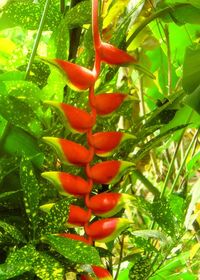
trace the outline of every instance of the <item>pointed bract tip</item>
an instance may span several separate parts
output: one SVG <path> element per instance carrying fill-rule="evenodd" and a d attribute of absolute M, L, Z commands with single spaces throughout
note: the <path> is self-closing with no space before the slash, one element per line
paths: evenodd
<path fill-rule="evenodd" d="M 51 209 L 55 204 L 56 203 L 50 203 L 46 204 L 39 206 L 40 210 L 42 210 L 44 212 L 49 213 Z"/>
<path fill-rule="evenodd" d="M 60 102 L 48 100 L 46 100 L 42 102 L 46 105 L 50 105 L 57 108 L 60 108 Z"/>

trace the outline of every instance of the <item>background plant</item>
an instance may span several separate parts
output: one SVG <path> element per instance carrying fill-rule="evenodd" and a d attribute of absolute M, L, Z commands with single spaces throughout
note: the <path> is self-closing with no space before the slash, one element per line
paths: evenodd
<path fill-rule="evenodd" d="M 139 1 L 134 5 L 126 1 L 101 2 L 101 26 L 104 42 L 111 39 L 111 43 L 138 55 L 138 64 L 127 68 L 103 67 L 96 88 L 96 92 L 119 91 L 125 92 L 130 96 L 115 114 L 109 117 L 98 119 L 96 131 L 121 130 L 137 137 L 133 143 L 125 143 L 114 155 L 114 159 L 124 159 L 136 163 L 136 169 L 131 171 L 114 187 L 116 191 L 134 194 L 136 201 L 127 209 L 123 215 L 134 221 L 134 228 L 124 232 L 115 242 L 107 244 L 106 248 L 87 248 L 80 243 L 78 248 L 73 241 L 52 235 L 60 231 L 69 231 L 65 224 L 72 199 L 67 199 L 60 194 L 40 176 L 41 172 L 48 170 L 64 170 L 56 156 L 41 140 L 45 135 L 63 137 L 84 144 L 84 137 L 72 134 L 64 128 L 57 113 L 52 111 L 43 104 L 43 100 L 52 100 L 75 105 L 81 108 L 86 108 L 88 103 L 87 92 L 75 92 L 66 86 L 66 80 L 62 73 L 55 67 L 42 61 L 39 56 L 65 59 L 90 68 L 93 64 L 94 52 L 92 44 L 90 2 L 44 1 L 24 1 L 16 0 L 2 3 L 0 23 L 0 63 L 1 67 L 0 84 L 0 151 L 1 155 L 0 164 L 0 219 L 0 262 L 0 279 L 63 279 L 66 273 L 86 271 L 91 272 L 90 264 L 100 265 L 100 258 L 116 279 L 160 279 L 198 279 L 199 235 L 199 181 L 198 177 L 199 161 L 199 144 L 198 139 L 199 115 L 199 5 L 198 1 Z M 41 211 L 39 206 L 51 202 L 56 203 L 48 215 Z M 93 191 L 112 190 L 112 186 L 100 185 Z M 67 171 L 81 176 L 80 170 L 73 167 L 67 167 Z"/>

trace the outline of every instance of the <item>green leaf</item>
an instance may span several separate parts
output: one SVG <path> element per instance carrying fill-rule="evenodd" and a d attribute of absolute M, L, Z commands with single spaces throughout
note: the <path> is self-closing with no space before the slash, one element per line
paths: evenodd
<path fill-rule="evenodd" d="M 63 280 L 64 269 L 60 263 L 57 260 L 45 253 L 36 251 L 32 245 L 28 245 L 18 250 L 16 250 L 10 253 L 5 263 L 0 265 L 0 280 L 6 280 L 18 276 L 30 271 L 30 272 L 34 271 L 37 276 L 41 279 L 46 280 Z M 19 278 L 22 279 L 24 278 Z"/>
<path fill-rule="evenodd" d="M 51 72 L 49 76 L 47 81 L 47 85 L 42 89 L 42 92 L 43 100 L 53 100 L 61 102 L 63 101 L 64 88 L 66 85 L 66 78 L 63 72 L 60 70 L 55 66 L 49 63 L 47 63 L 49 67 Z"/>
<path fill-rule="evenodd" d="M 35 138 L 30 135 L 22 129 L 17 127 L 10 126 L 4 138 L 4 140 L 2 146 L 2 150 L 7 153 L 14 156 L 20 156 L 24 155 L 28 157 L 30 157 L 32 162 L 35 166 L 40 167 L 42 166 L 44 160 L 44 156 L 41 152 L 38 146 L 38 144 Z M 11 159 L 13 159 L 12 156 Z"/>
<path fill-rule="evenodd" d="M 71 29 L 73 28 L 76 28 L 85 24 L 90 24 L 91 22 L 91 1 L 82 1 L 72 8 L 67 11 L 63 20 L 63 25 L 65 22 L 65 26 L 69 26 L 67 27 Z"/>
<path fill-rule="evenodd" d="M 37 221 L 37 216 L 39 204 L 39 198 L 40 198 L 38 181 L 37 180 L 31 163 L 29 159 L 30 158 L 23 157 L 21 161 L 20 168 L 20 176 L 21 184 L 24 195 L 24 199 L 25 209 L 28 217 L 31 223 L 32 223 L 35 229 Z"/>
<path fill-rule="evenodd" d="M 169 202 L 170 208 L 176 220 L 176 225 L 178 230 L 179 228 L 181 231 L 181 226 L 183 223 L 185 216 L 185 212 L 187 204 L 186 203 L 185 199 L 177 194 L 172 194 L 171 196 L 170 194 Z"/>
<path fill-rule="evenodd" d="M 9 95 L 2 95 L 0 92 L 0 114 L 8 121 L 12 124 L 16 126 L 18 126 L 34 135 L 38 136 L 41 135 L 42 131 L 42 126 L 40 121 L 35 114 L 31 106 L 25 102 L 24 103 L 24 98 L 16 97 Z"/>
<path fill-rule="evenodd" d="M 27 242 L 26 241 L 22 233 L 14 226 L 5 222 L 0 220 L 0 233 L 4 233 L 2 234 L 6 235 L 12 239 L 16 240 L 14 241 L 18 243 L 24 242 L 23 243 Z"/>
<path fill-rule="evenodd" d="M 155 222 L 169 235 L 173 237 L 174 236 L 176 235 L 175 227 L 176 223 L 175 218 L 169 204 L 167 200 L 163 199 L 156 199 L 153 203 L 148 205 L 147 208 Z"/>
<path fill-rule="evenodd" d="M 199 60 L 200 54 L 200 47 L 188 47 L 186 50 L 184 59 L 183 70 L 183 86 L 184 90 L 188 93 L 192 93 L 196 90 L 200 83 L 199 79 L 200 73 L 200 58 Z"/>
<path fill-rule="evenodd" d="M 183 25 L 187 23 L 194 24 L 200 24 L 200 16 L 199 18 L 200 13 L 200 9 L 197 8 L 191 5 L 186 6 L 188 7 L 180 7 L 171 12 L 166 16 L 163 16 L 162 18 L 163 20 L 168 22 L 173 21 L 177 24 L 179 25 Z"/>
<path fill-rule="evenodd" d="M 200 200 L 200 179 L 198 179 L 192 187 L 191 194 L 191 200 L 189 205 L 187 211 L 185 219 L 185 225 L 187 229 L 192 227 L 192 225 L 195 219 L 196 219 L 195 215 L 193 218 L 192 216 L 194 209 L 195 211 L 195 206 Z"/>
<path fill-rule="evenodd" d="M 191 107 L 193 109 L 199 114 L 200 114 L 200 83 L 199 86 L 189 95 L 184 98 L 183 102 L 187 105 Z"/>
<path fill-rule="evenodd" d="M 51 208 L 49 213 L 45 219 L 45 220 L 47 223 L 47 227 L 44 228 L 43 232 L 48 233 L 56 233 L 60 232 L 63 228 L 68 218 L 69 211 L 69 207 L 72 201 L 71 197 L 67 199 L 65 199 L 61 200 L 53 205 L 53 207 Z"/>
<path fill-rule="evenodd" d="M 34 264 L 34 270 L 35 274 L 40 278 L 38 279 L 47 280 L 63 280 L 64 278 L 64 269 L 62 265 L 54 258 L 46 253 L 40 252 Z"/>
<path fill-rule="evenodd" d="M 66 238 L 53 235 L 46 235 L 48 236 L 44 236 L 43 241 L 47 243 L 52 246 L 52 248 L 62 255 L 66 258 L 72 261 L 77 263 L 82 264 L 101 265 L 101 261 L 98 253 L 96 249 L 92 246 L 83 243 L 79 241 L 73 240 Z"/>
<path fill-rule="evenodd" d="M 21 201 L 21 192 L 19 191 L 10 191 L 8 192 L 4 192 L 1 194 L 0 195 L 0 206 L 10 209 L 14 209 L 17 208 Z"/>
<path fill-rule="evenodd" d="M 11 28 L 15 26 L 21 26 L 24 28 L 31 30 L 38 29 L 39 22 L 44 8 L 45 0 L 41 0 L 35 3 L 31 0 L 8 0 L 8 2 L 4 5 L 1 18 L 0 19 L 0 30 L 7 28 Z M 44 27 L 43 30 L 54 30 L 60 22 L 61 16 L 59 9 L 59 1 L 52 1 L 48 11 Z"/>
<path fill-rule="evenodd" d="M 139 230 L 135 231 L 132 231 L 131 234 L 139 237 L 148 238 L 153 238 L 158 239 L 164 244 L 162 245 L 166 245 L 168 242 L 166 235 L 160 231 L 156 230 Z"/>
<path fill-rule="evenodd" d="M 4 178 L 5 177 L 19 166 L 18 159 L 15 157 L 10 157 L 6 155 L 6 156 L 1 157 L 0 160 L 0 184 Z"/>
<path fill-rule="evenodd" d="M 9 71 L 11 72 L 6 72 L 2 74 L 0 74 L 0 81 L 11 81 L 15 80 L 15 81 L 19 80 L 23 80 L 25 75 L 25 72 L 15 71 Z"/>
<path fill-rule="evenodd" d="M 33 264 L 37 256 L 37 253 L 32 245 L 28 245 L 18 250 L 11 252 L 7 258 L 5 263 L 0 265 L 0 279 L 2 280 L 6 280 L 16 276 L 22 275 L 24 273 L 28 271 L 31 271 L 33 267 Z"/>

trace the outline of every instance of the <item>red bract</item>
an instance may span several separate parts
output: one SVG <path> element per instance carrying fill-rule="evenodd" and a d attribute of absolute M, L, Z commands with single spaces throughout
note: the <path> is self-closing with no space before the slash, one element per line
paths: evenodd
<path fill-rule="evenodd" d="M 102 61 L 107 63 L 110 64 L 116 65 L 118 64 L 122 65 L 123 64 L 135 63 L 136 61 L 136 59 L 132 56 L 131 56 L 127 53 L 125 51 L 121 50 L 116 47 L 112 45 L 107 43 L 101 42 L 101 44 L 99 48 L 97 50 L 99 56 Z"/>
<path fill-rule="evenodd" d="M 92 239 L 97 241 L 100 242 L 109 242 L 113 240 L 124 230 L 128 227 L 129 227 L 131 223 L 128 219 L 120 218 L 107 218 L 92 222 L 94 223 L 88 225 L 86 224 L 84 228 L 87 235 L 91 237 Z"/>
<path fill-rule="evenodd" d="M 89 221 L 91 217 L 91 211 L 89 210 L 85 210 L 82 208 L 78 206 L 74 205 L 70 205 L 69 212 L 69 216 L 67 222 L 68 225 L 75 226 L 84 226 L 85 223 L 89 222 Z"/>
<path fill-rule="evenodd" d="M 55 171 L 51 172 L 44 172 L 40 175 L 48 180 L 54 184 L 58 188 L 59 192 L 66 195 L 83 196 L 91 192 L 92 186 L 92 185 L 80 177 L 68 173 L 62 172 L 58 172 Z"/>
<path fill-rule="evenodd" d="M 77 133 L 84 133 L 91 129 L 95 122 L 95 117 L 94 117 L 89 113 L 76 107 L 63 103 L 51 101 L 45 101 L 45 103 L 51 105 L 59 110 L 62 114 L 64 118 L 65 123 L 67 128 L 73 132 Z"/>
<path fill-rule="evenodd" d="M 113 184 L 120 180 L 120 179 L 123 175 L 124 171 L 125 170 L 129 167 L 133 166 L 135 164 L 128 162 L 124 161 L 110 160 L 112 161 L 107 161 L 99 163 L 91 167 L 87 167 L 86 172 L 87 172 L 87 176 L 93 180 L 94 182 L 102 184 Z"/>
<path fill-rule="evenodd" d="M 89 142 L 95 149 L 95 153 L 100 156 L 107 156 L 111 154 L 122 142 L 129 139 L 134 138 L 134 136 L 120 132 L 98 132 L 88 137 Z"/>
<path fill-rule="evenodd" d="M 125 204 L 131 200 L 134 200 L 134 197 L 130 195 L 117 193 L 101 193 L 89 198 L 87 195 L 85 201 L 88 208 L 92 210 L 93 214 L 103 217 L 110 217 L 114 215 L 120 211 L 125 205 Z"/>
<path fill-rule="evenodd" d="M 91 99 L 90 100 L 91 105 L 95 108 L 98 115 L 106 115 L 110 114 L 118 108 L 123 102 L 127 95 L 120 93 L 104 93 L 96 95 Z"/>
<path fill-rule="evenodd" d="M 89 245 L 91 245 L 91 242 L 89 240 L 82 236 L 76 234 L 64 233 L 61 233 L 57 234 L 57 235 L 62 237 L 71 239 L 83 242 Z"/>
<path fill-rule="evenodd" d="M 97 266 L 92 266 L 92 269 L 94 273 L 95 277 L 93 277 L 87 274 L 81 275 L 81 280 L 93 280 L 97 279 L 102 280 L 113 280 L 113 279 L 110 273 L 105 268 Z"/>
<path fill-rule="evenodd" d="M 65 73 L 71 87 L 76 90 L 85 90 L 92 86 L 94 84 L 95 80 L 95 77 L 94 72 L 86 68 L 75 64 L 70 62 L 59 59 L 54 59 L 55 62 L 64 72 Z"/>
<path fill-rule="evenodd" d="M 66 163 L 79 166 L 83 166 L 90 162 L 93 156 L 93 152 L 89 150 L 88 150 L 83 146 L 70 140 L 52 137 L 43 137 L 43 140 L 47 143 L 51 145 L 56 151 L 60 159 L 61 160 Z"/>

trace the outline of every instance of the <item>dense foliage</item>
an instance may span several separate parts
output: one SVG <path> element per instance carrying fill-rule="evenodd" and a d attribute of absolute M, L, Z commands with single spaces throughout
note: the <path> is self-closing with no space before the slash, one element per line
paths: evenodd
<path fill-rule="evenodd" d="M 80 279 L 81 274 L 90 274 L 93 280 L 96 266 L 104 266 L 116 280 L 131 279 L 149 279 L 153 280 L 166 279 L 198 279 L 200 271 L 199 263 L 200 235 L 200 181 L 199 177 L 200 157 L 199 145 L 200 105 L 199 99 L 200 91 L 200 5 L 198 0 L 133 1 L 125 0 L 99 1 L 99 24 L 102 40 L 115 46 L 137 58 L 137 63 L 118 66 L 103 64 L 95 85 L 95 93 L 125 93 L 127 98 L 117 110 L 106 116 L 98 116 L 92 132 L 118 131 L 132 136 L 102 160 L 128 161 L 132 164 L 115 182 L 97 182 L 91 191 L 92 195 L 111 192 L 129 195 L 129 202 L 118 213 L 114 213 L 115 218 L 123 217 L 131 222 L 129 228 L 125 227 L 114 239 L 102 243 L 96 242 L 92 246 L 83 242 L 57 235 L 61 233 L 84 235 L 83 227 L 73 228 L 67 223 L 71 204 L 84 208 L 85 201 L 79 197 L 68 196 L 41 175 L 48 171 L 66 172 L 87 179 L 84 169 L 73 165 L 65 165 L 49 145 L 45 144 L 44 137 L 64 138 L 87 147 L 88 143 L 84 134 L 73 134 L 58 112 L 49 105 L 47 101 L 69 104 L 90 112 L 88 90 L 79 91 L 70 85 L 65 73 L 55 63 L 54 58 L 68 61 L 92 69 L 94 63 L 95 53 L 93 42 L 91 20 L 91 1 L 39 0 L 9 0 L 0 2 L 0 177 L 0 280 L 13 279 L 57 279 Z M 102 161 L 98 155 L 94 157 L 92 165 L 97 164 Z M 91 221 L 95 222 L 98 217 L 92 216 Z"/>

